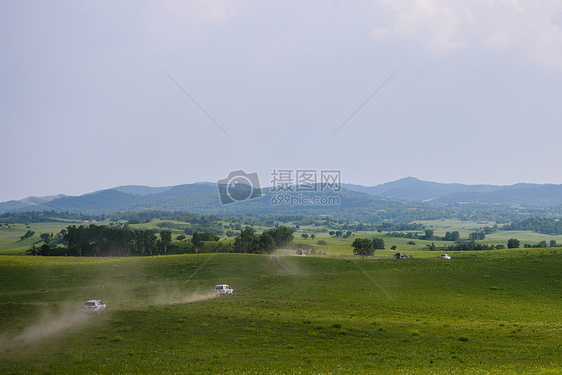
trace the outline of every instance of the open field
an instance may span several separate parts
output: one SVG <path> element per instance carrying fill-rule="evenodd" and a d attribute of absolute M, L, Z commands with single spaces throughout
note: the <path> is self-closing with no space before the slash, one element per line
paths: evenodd
<path fill-rule="evenodd" d="M 0 228 L 0 251 L 9 250 L 27 250 L 33 245 L 40 245 L 44 243 L 39 237 L 41 233 L 57 233 L 71 225 L 87 225 L 91 222 L 84 222 L 68 220 L 59 220 L 61 221 L 56 221 L 40 223 L 19 224 L 10 224 L 10 228 L 4 227 Z M 20 237 L 30 230 L 35 232 L 34 236 L 24 240 L 20 240 Z M 97 222 L 94 224 L 103 225 L 107 225 L 108 222 Z"/>
<path fill-rule="evenodd" d="M 427 245 L 434 243 L 437 247 L 453 245 L 453 241 L 428 240 L 385 236 L 389 232 L 367 231 L 354 231 L 349 238 L 331 236 L 327 233 L 334 228 L 323 226 L 305 225 L 301 226 L 290 222 L 285 225 L 291 228 L 299 227 L 295 232 L 295 243 L 312 246 L 316 253 L 320 251 L 329 255 L 340 255 L 348 252 L 352 243 L 355 238 L 371 238 L 378 237 L 383 238 L 387 250 L 396 245 L 396 252 L 412 253 L 412 251 L 425 250 Z M 57 219 L 58 221 L 25 224 L 21 223 L 0 227 L 0 254 L 7 254 L 23 253 L 33 245 L 39 247 L 44 243 L 40 237 L 40 233 L 51 233 L 55 235 L 70 225 L 109 225 L 110 221 L 78 221 Z M 541 241 L 546 241 L 548 245 L 552 239 L 562 245 L 562 235 L 550 235 L 527 231 L 498 231 L 486 235 L 486 239 L 475 242 L 491 245 L 506 245 L 510 238 L 520 239 L 521 247 L 525 244 L 535 245 Z M 439 237 L 443 237 L 447 231 L 459 231 L 461 239 L 466 240 L 471 232 L 481 230 L 485 227 L 491 227 L 496 223 L 490 222 L 475 222 L 455 220 L 434 220 L 432 221 L 418 221 L 429 229 L 434 230 L 434 234 Z M 181 227 L 188 223 L 178 221 L 154 219 L 147 223 L 130 224 L 130 228 L 137 229 L 171 230 L 174 241 L 177 235 L 185 233 L 181 229 L 160 226 L 167 223 Z M 238 234 L 240 230 L 228 229 L 228 221 L 220 222 L 224 227 L 222 239 L 228 238 L 223 234 L 228 230 Z M 254 225 L 254 229 L 258 234 L 273 227 Z M 188 244 L 175 241 L 178 252 L 183 252 Z M 23 240 L 19 239 L 29 230 L 35 232 L 34 236 Z M 301 239 L 301 234 L 315 235 L 315 238 Z M 207 244 L 208 251 L 212 251 L 216 244 Z M 318 240 L 326 241 L 326 245 L 317 245 Z M 423 230 L 417 232 L 423 235 Z M 415 245 L 408 243 L 413 241 Z"/>
<path fill-rule="evenodd" d="M 552 249 L 518 249 L 486 252 L 463 252 L 446 261 L 417 254 L 408 260 L 280 256 L 233 254 L 207 254 L 128 258 L 93 258 L 0 256 L 0 373 L 335 373 L 531 373 L 554 374 L 562 372 L 562 254 Z M 79 311 L 84 300 L 98 297 L 108 304 L 109 313 L 85 318 Z M 236 291 L 233 297 L 211 298 L 213 285 L 228 282 Z"/>

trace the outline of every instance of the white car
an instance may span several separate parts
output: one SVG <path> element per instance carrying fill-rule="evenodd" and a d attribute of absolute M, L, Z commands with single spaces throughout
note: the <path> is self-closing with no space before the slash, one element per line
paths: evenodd
<path fill-rule="evenodd" d="M 442 254 L 441 257 L 441 259 L 448 259 L 446 260 L 452 259 L 450 258 L 452 257 L 447 254 Z"/>
<path fill-rule="evenodd" d="M 83 307 L 83 311 L 87 313 L 94 313 L 99 314 L 107 311 L 107 307 L 105 303 L 104 303 L 100 300 L 89 300 L 84 303 Z"/>
<path fill-rule="evenodd" d="M 220 284 L 215 286 L 215 291 L 214 289 L 215 295 L 221 296 L 226 295 L 233 295 L 233 290 L 229 285 L 225 284 Z"/>

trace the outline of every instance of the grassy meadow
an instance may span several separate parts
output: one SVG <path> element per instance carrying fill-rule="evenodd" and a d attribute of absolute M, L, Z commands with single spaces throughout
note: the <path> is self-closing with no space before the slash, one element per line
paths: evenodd
<path fill-rule="evenodd" d="M 340 250 L 331 256 L 303 257 L 284 255 L 214 254 L 198 254 L 127 258 L 102 258 L 40 257 L 0 255 L 0 373 L 7 374 L 98 374 L 120 373 L 297 374 L 369 374 L 373 373 L 456 374 L 520 373 L 557 374 L 562 372 L 562 255 L 560 249 L 522 249 L 458 253 L 449 261 L 439 259 L 437 254 L 418 248 L 409 260 L 391 259 L 392 250 L 377 251 L 373 259 L 352 257 L 349 242 L 345 248 L 337 244 L 327 245 Z M 98 316 L 83 316 L 79 310 L 86 299 L 103 299 L 110 311 Z M 229 283 L 235 290 L 234 296 L 213 298 L 212 289 L 217 283 Z"/>

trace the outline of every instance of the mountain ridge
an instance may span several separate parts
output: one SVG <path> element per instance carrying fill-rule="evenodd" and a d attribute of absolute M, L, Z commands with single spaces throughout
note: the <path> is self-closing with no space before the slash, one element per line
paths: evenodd
<path fill-rule="evenodd" d="M 239 210 L 245 211 L 253 209 L 258 212 L 272 208 L 258 204 L 251 199 L 244 203 L 246 207 L 242 208 L 236 203 L 232 205 L 221 206 L 216 184 L 208 182 L 195 183 L 161 187 L 153 187 L 141 185 L 125 185 L 76 196 L 29 197 L 18 201 L 9 201 L 0 203 L 0 213 L 9 212 L 36 211 L 48 210 L 82 212 L 110 212 L 126 210 L 158 209 L 163 210 L 189 210 L 227 213 Z M 342 184 L 343 195 L 350 203 L 349 207 L 360 207 L 361 200 L 374 211 L 380 210 L 386 200 L 411 204 L 450 205 L 465 203 L 485 203 L 515 205 L 523 207 L 545 207 L 562 205 L 562 185 L 521 183 L 510 185 L 469 185 L 457 183 L 441 183 L 420 180 L 414 177 L 406 177 L 401 179 L 374 186 L 367 186 L 352 184 Z M 319 208 L 307 207 L 292 208 L 292 212 L 308 212 L 312 210 L 321 211 Z M 273 193 L 270 188 L 263 188 L 264 193 L 271 198 Z M 286 211 L 281 207 L 278 211 Z M 368 197 L 378 198 L 374 200 Z"/>

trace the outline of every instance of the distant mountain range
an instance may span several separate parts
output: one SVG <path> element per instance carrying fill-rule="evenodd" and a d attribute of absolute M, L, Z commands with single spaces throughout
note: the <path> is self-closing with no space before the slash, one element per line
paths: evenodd
<path fill-rule="evenodd" d="M 161 203 L 164 207 L 166 200 L 183 197 L 189 200 L 192 196 L 213 192 L 216 199 L 218 201 L 217 189 L 216 184 L 208 183 L 196 183 L 165 187 L 155 187 L 131 185 L 117 187 L 77 196 L 70 196 L 60 195 L 48 197 L 31 197 L 16 201 L 11 201 L 0 203 L 0 213 L 5 212 L 39 211 L 50 210 L 60 211 L 94 213 L 106 213 L 127 210 L 135 210 L 139 207 L 147 207 L 138 209 L 166 209 L 158 207 Z"/>
<path fill-rule="evenodd" d="M 486 185 L 467 185 L 456 183 L 449 184 L 424 181 L 412 177 L 408 177 L 399 180 L 371 187 L 367 187 L 359 185 L 346 185 L 347 188 L 372 195 L 412 202 L 424 202 L 437 201 L 445 197 L 455 194 L 475 193 L 479 194 L 483 194 L 495 191 L 502 186 Z"/>
<path fill-rule="evenodd" d="M 371 195 L 395 199 L 408 202 L 428 202 L 434 204 L 479 203 L 500 203 L 518 205 L 525 207 L 545 207 L 562 204 L 562 185 L 550 184 L 527 184 L 523 183 L 506 186 L 490 185 L 468 185 L 456 183 L 441 183 L 422 181 L 412 177 L 408 177 L 399 180 L 371 187 L 367 187 L 359 185 L 344 185 L 349 189 L 366 193 Z"/>
<path fill-rule="evenodd" d="M 131 185 L 118 187 L 77 196 L 30 197 L 20 200 L 0 203 L 0 213 L 10 212 L 43 211 L 76 212 L 94 214 L 144 210 L 187 211 L 206 214 L 272 213 L 295 214 L 332 214 L 336 211 L 344 216 L 348 211 L 372 217 L 379 215 L 383 220 L 390 211 L 404 215 L 412 210 L 430 217 L 443 207 L 465 204 L 489 204 L 523 208 L 537 208 L 544 209 L 562 205 L 562 185 L 544 184 L 516 184 L 511 186 L 450 184 L 422 181 L 411 177 L 371 187 L 349 184 L 344 184 L 340 192 L 326 191 L 323 196 L 336 196 L 339 200 L 338 205 L 313 204 L 272 204 L 275 194 L 268 188 L 263 189 L 263 197 L 226 205 L 221 204 L 216 184 L 207 182 L 164 187 L 155 187 Z M 319 196 L 320 193 L 300 193 L 305 197 Z"/>

